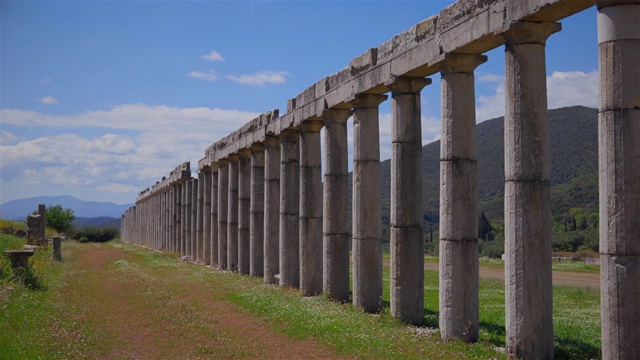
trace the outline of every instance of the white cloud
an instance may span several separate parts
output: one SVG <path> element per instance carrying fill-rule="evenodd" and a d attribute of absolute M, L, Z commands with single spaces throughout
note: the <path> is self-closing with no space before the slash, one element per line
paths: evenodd
<path fill-rule="evenodd" d="M 59 101 L 55 98 L 52 96 L 48 96 L 40 99 L 40 102 L 44 104 L 51 105 L 57 104 Z"/>
<path fill-rule="evenodd" d="M 17 143 L 20 139 L 15 135 L 7 131 L 3 130 L 1 131 L 0 132 L 0 144 L 7 145 L 9 145 Z"/>
<path fill-rule="evenodd" d="M 570 71 L 566 72 L 556 71 L 547 77 L 547 101 L 549 109 L 571 106 L 580 105 L 594 108 L 598 108 L 599 96 L 599 74 L 596 70 L 587 73 L 578 71 Z M 476 117 L 478 122 L 502 116 L 504 115 L 505 105 L 505 92 L 504 77 L 500 75 L 490 74 L 485 74 L 478 77 L 478 83 L 494 83 L 494 93 L 490 95 L 481 95 L 477 97 L 476 112 Z"/>
<path fill-rule="evenodd" d="M 46 84 L 50 82 L 51 80 L 50 78 L 46 78 L 40 81 L 41 84 Z"/>
<path fill-rule="evenodd" d="M 213 50 L 211 50 L 211 52 L 202 56 L 201 58 L 205 60 L 212 61 L 223 61 L 225 60 L 217 51 Z"/>
<path fill-rule="evenodd" d="M 291 75 L 285 71 L 280 71 L 276 72 L 272 71 L 268 71 L 264 70 L 252 75 L 243 75 L 239 76 L 231 75 L 227 75 L 226 78 L 239 83 L 248 85 L 257 86 L 264 86 L 267 84 L 281 84 L 286 81 L 286 77 Z"/>
<path fill-rule="evenodd" d="M 209 71 L 205 73 L 200 71 L 193 71 L 187 74 L 191 77 L 194 78 L 201 79 L 209 81 L 214 81 L 218 79 L 219 79 L 217 72 L 213 70 L 209 70 Z"/>

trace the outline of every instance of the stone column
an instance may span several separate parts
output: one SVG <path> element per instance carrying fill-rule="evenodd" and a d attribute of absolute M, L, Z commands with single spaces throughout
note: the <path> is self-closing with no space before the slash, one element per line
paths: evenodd
<path fill-rule="evenodd" d="M 323 234 L 322 177 L 320 131 L 323 125 L 321 120 L 304 121 L 300 126 L 300 208 L 299 231 L 300 247 L 299 251 L 300 265 L 300 288 L 303 296 L 312 296 L 322 293 L 323 283 Z"/>
<path fill-rule="evenodd" d="M 599 140 L 600 254 L 602 353 L 602 359 L 640 359 L 640 67 L 638 63 L 640 56 L 640 0 L 619 1 L 599 0 L 594 3 L 598 5 L 598 38 L 600 81 Z"/>
<path fill-rule="evenodd" d="M 275 275 L 279 274 L 279 246 L 280 212 L 280 159 L 281 155 L 279 138 L 274 136 L 267 136 L 265 140 L 265 167 L 264 200 L 264 280 L 265 284 L 277 284 L 278 282 Z"/>
<path fill-rule="evenodd" d="M 199 181 L 196 177 L 192 180 L 191 189 L 191 239 L 192 243 L 191 248 L 191 261 L 196 262 L 198 261 L 198 235 L 197 231 L 198 205 L 198 195 Z"/>
<path fill-rule="evenodd" d="M 52 240 L 52 259 L 55 260 L 61 261 L 62 259 L 61 241 L 61 237 L 53 237 Z"/>
<path fill-rule="evenodd" d="M 218 192 L 219 172 L 216 164 L 212 164 L 211 179 L 211 252 L 211 268 L 219 268 L 219 253 L 218 236 L 219 232 L 218 230 L 219 224 L 218 215 L 219 203 L 218 198 L 219 190 Z"/>
<path fill-rule="evenodd" d="M 203 233 L 204 223 L 203 225 L 204 218 L 203 214 L 204 202 L 204 188 L 205 178 L 204 172 L 198 172 L 197 191 L 197 204 L 196 213 L 197 217 L 196 230 L 197 239 L 196 246 L 196 256 L 198 263 L 204 263 L 204 248 Z"/>
<path fill-rule="evenodd" d="M 227 238 L 228 201 L 229 191 L 228 187 L 229 181 L 229 161 L 225 159 L 219 161 L 218 182 L 218 265 L 220 270 L 228 270 L 228 265 L 227 260 L 228 258 L 227 247 L 228 243 Z"/>
<path fill-rule="evenodd" d="M 505 41 L 505 88 L 506 92 L 505 129 L 505 257 L 506 329 L 507 355 L 519 358 L 553 358 L 552 283 L 551 260 L 551 248 L 550 176 L 549 144 L 547 130 L 547 115 L 545 41 L 551 34 L 560 30 L 560 24 L 519 22 L 511 25 L 511 29 L 503 34 Z"/>
<path fill-rule="evenodd" d="M 239 165 L 238 188 L 238 269 L 241 274 L 249 274 L 250 270 L 250 214 L 251 172 L 251 150 L 246 149 L 239 151 Z"/>
<path fill-rule="evenodd" d="M 228 187 L 228 200 L 227 223 L 227 261 L 228 269 L 235 272 L 238 271 L 238 164 L 238 155 L 233 155 L 229 156 Z"/>
<path fill-rule="evenodd" d="M 203 260 L 205 265 L 211 265 L 212 256 L 211 249 L 211 226 L 212 220 L 211 199 L 212 173 L 211 168 L 207 166 L 202 170 L 203 172 L 203 206 L 202 213 L 203 225 L 202 229 L 203 243 Z"/>
<path fill-rule="evenodd" d="M 467 342 L 474 342 L 478 340 L 479 332 L 479 275 L 478 252 L 478 210 L 476 164 L 477 158 L 474 77 L 474 69 L 487 60 L 486 56 L 467 54 L 447 54 L 440 66 L 442 77 L 442 125 L 440 171 L 440 222 L 439 321 L 440 333 L 443 340 L 461 339 Z"/>
<path fill-rule="evenodd" d="M 388 86 L 392 93 L 392 147 L 391 172 L 391 312 L 394 317 L 405 322 L 418 325 L 424 322 L 424 244 L 422 228 L 422 144 L 420 92 L 423 87 L 431 83 L 430 79 L 420 78 L 398 77 L 391 80 Z"/>
<path fill-rule="evenodd" d="M 193 197 L 194 179 L 189 179 L 186 183 L 185 199 L 186 209 L 186 215 L 185 219 L 186 223 L 186 236 L 185 255 L 189 257 L 192 262 L 193 260 L 193 256 L 195 232 L 195 226 L 193 226 Z"/>
<path fill-rule="evenodd" d="M 181 202 L 181 244 L 180 251 L 181 249 L 180 256 L 186 256 L 187 254 L 186 247 L 188 243 L 188 236 L 187 229 L 189 228 L 188 224 L 187 211 L 187 196 L 186 198 L 188 180 L 185 180 L 181 185 L 181 193 L 180 195 L 182 199 Z"/>
<path fill-rule="evenodd" d="M 261 143 L 252 144 L 251 151 L 251 183 L 250 208 L 250 275 L 260 277 L 264 274 L 264 207 L 265 184 L 265 146 Z"/>
<path fill-rule="evenodd" d="M 352 241 L 353 263 L 353 305 L 371 314 L 381 309 L 383 292 L 383 273 L 381 219 L 380 168 L 379 104 L 387 99 L 387 95 L 359 94 L 352 103 L 353 109 L 354 148 L 353 161 L 353 202 L 353 237 Z"/>
<path fill-rule="evenodd" d="M 336 301 L 349 301 L 349 243 L 348 184 L 348 151 L 346 122 L 351 115 L 351 111 L 347 109 L 336 109 L 323 112 L 325 153 L 324 162 L 324 185 L 323 208 L 324 221 L 323 226 L 323 291 Z"/>
<path fill-rule="evenodd" d="M 280 260 L 279 285 L 284 286 L 299 288 L 299 187 L 300 183 L 299 172 L 299 131 L 296 129 L 286 129 L 280 133 L 281 147 L 280 200 L 280 231 L 279 235 L 280 241 Z"/>

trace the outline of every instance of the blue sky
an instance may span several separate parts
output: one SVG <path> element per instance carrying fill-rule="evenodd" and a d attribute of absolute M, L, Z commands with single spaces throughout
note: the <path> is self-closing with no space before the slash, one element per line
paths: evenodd
<path fill-rule="evenodd" d="M 435 15 L 453 1 L 326 1 L 322 2 L 296 1 L 127 1 L 1 1 L 0 10 L 0 203 L 26 197 L 67 194 L 86 200 L 132 203 L 138 192 L 168 174 L 179 163 L 190 160 L 194 170 L 206 147 L 262 112 L 276 108 L 286 112 L 286 102 L 318 80 L 347 66 L 350 60 L 429 16 Z M 547 48 L 549 108 L 578 105 L 598 107 L 597 49 L 595 8 L 563 20 L 563 31 L 550 37 Z M 479 122 L 504 114 L 504 49 L 500 47 L 486 54 L 490 60 L 476 70 L 477 117 Z M 435 74 L 432 84 L 422 91 L 424 144 L 440 138 L 440 78 Z M 381 158 L 390 157 L 390 110 L 388 101 L 381 106 Z"/>

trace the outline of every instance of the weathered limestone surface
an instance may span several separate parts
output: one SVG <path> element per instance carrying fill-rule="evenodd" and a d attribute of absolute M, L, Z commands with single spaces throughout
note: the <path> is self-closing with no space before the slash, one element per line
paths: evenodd
<path fill-rule="evenodd" d="M 469 342 L 477 342 L 479 334 L 479 290 L 477 192 L 476 177 L 476 135 L 474 78 L 473 71 L 477 66 L 486 61 L 486 56 L 466 54 L 448 54 L 441 65 L 442 81 L 442 124 L 440 174 L 440 239 L 439 252 L 440 256 L 439 287 L 439 326 L 442 340 L 459 339 Z"/>
<path fill-rule="evenodd" d="M 219 251 L 218 238 L 219 232 L 218 228 L 219 226 L 218 213 L 219 207 L 218 194 L 219 194 L 218 190 L 219 172 L 217 166 L 213 168 L 211 174 L 211 204 L 212 202 L 211 211 L 211 266 L 214 268 L 219 268 Z"/>
<path fill-rule="evenodd" d="M 380 178 L 379 104 L 388 98 L 387 96 L 371 94 L 361 94 L 351 103 L 353 107 L 353 134 L 354 138 L 353 171 L 353 207 L 353 241 L 352 245 L 353 261 L 353 305 L 373 314 L 382 308 L 383 280 Z M 345 284 L 341 282 L 342 296 L 345 296 Z M 348 299 L 348 281 L 346 287 L 346 299 Z"/>
<path fill-rule="evenodd" d="M 221 270 L 228 270 L 228 265 L 227 260 L 228 256 L 227 247 L 228 243 L 227 238 L 227 230 L 229 186 L 229 164 L 228 160 L 222 160 L 219 162 L 218 181 L 218 265 Z"/>
<path fill-rule="evenodd" d="M 304 296 L 310 296 L 322 293 L 323 283 L 323 233 L 322 229 L 323 223 L 322 188 L 321 148 L 320 131 L 323 125 L 321 120 L 312 120 L 304 123 L 300 126 L 300 201 L 299 235 L 300 247 L 299 255 L 300 261 L 300 290 Z"/>
<path fill-rule="evenodd" d="M 264 236 L 265 184 L 265 146 L 261 143 L 257 143 L 252 146 L 251 151 L 251 172 L 250 219 L 250 275 L 260 277 L 264 276 Z"/>
<path fill-rule="evenodd" d="M 251 165 L 251 154 L 250 150 L 244 150 L 239 153 L 238 194 L 238 269 L 241 274 L 249 274 L 250 270 L 250 219 Z"/>
<path fill-rule="evenodd" d="M 405 322 L 418 325 L 424 322 L 424 242 L 422 238 L 422 170 L 421 115 L 420 92 L 423 87 L 431 83 L 431 79 L 398 77 L 387 85 L 392 90 L 392 147 L 391 172 L 391 312 L 394 317 Z"/>
<path fill-rule="evenodd" d="M 62 237 L 53 237 L 52 240 L 52 256 L 53 260 L 56 260 L 61 261 L 62 259 L 61 238 Z"/>
<path fill-rule="evenodd" d="M 599 141 L 600 231 L 602 359 L 631 359 L 640 358 L 640 220 L 640 141 L 640 67 L 638 63 L 640 52 L 640 1 L 610 1 L 599 0 L 597 16 L 600 82 Z"/>
<path fill-rule="evenodd" d="M 196 202 L 196 206 L 194 206 L 194 212 L 196 235 L 195 242 L 194 261 L 201 263 L 203 262 L 203 252 L 204 248 L 203 243 L 203 196 L 204 177 L 202 173 L 199 173 L 197 179 L 194 179 L 194 184 Z M 195 187 L 196 183 L 198 187 Z"/>
<path fill-rule="evenodd" d="M 348 189 L 348 152 L 346 123 L 352 112 L 346 108 L 337 110 L 328 110 L 323 113 L 325 139 L 324 176 L 324 215 L 323 234 L 324 260 L 323 269 L 324 279 L 323 284 L 324 292 L 337 301 L 348 301 L 349 297 L 349 225 L 348 202 L 349 198 Z"/>
<path fill-rule="evenodd" d="M 264 221 L 264 282 L 267 284 L 277 284 L 278 282 L 275 276 L 279 273 L 279 242 L 280 220 L 280 161 L 281 155 L 279 138 L 275 137 L 267 137 L 265 140 L 265 180 Z"/>
<path fill-rule="evenodd" d="M 229 157 L 228 186 L 227 236 L 227 266 L 230 271 L 238 271 L 238 185 L 239 159 L 237 155 L 232 155 Z"/>
<path fill-rule="evenodd" d="M 280 137 L 281 143 L 280 191 L 280 231 L 279 236 L 280 252 L 279 254 L 280 260 L 279 285 L 284 286 L 299 288 L 299 188 L 300 184 L 299 171 L 299 130 L 290 129 L 281 133 Z"/>
<path fill-rule="evenodd" d="M 202 213 L 203 225 L 202 229 L 203 243 L 203 259 L 204 265 L 212 265 L 212 252 L 211 254 L 212 246 L 211 230 L 212 220 L 212 207 L 211 209 L 212 201 L 211 191 L 212 183 L 212 174 L 211 169 L 208 165 L 203 171 L 203 204 Z"/>
<path fill-rule="evenodd" d="M 560 24 L 522 22 L 513 24 L 511 29 L 503 35 L 506 41 L 505 52 L 505 88 L 506 92 L 505 129 L 505 257 L 506 327 L 506 342 L 508 355 L 520 358 L 553 358 L 552 284 L 551 251 L 550 170 L 549 147 L 547 129 L 547 112 L 545 44 L 547 37 L 560 30 Z"/>

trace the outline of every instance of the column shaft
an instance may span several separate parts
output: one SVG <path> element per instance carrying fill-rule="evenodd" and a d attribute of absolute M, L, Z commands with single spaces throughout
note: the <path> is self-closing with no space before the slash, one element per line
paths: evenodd
<path fill-rule="evenodd" d="M 280 159 L 281 155 L 279 138 L 270 136 L 265 140 L 265 158 L 264 209 L 264 282 L 267 284 L 276 284 L 278 282 L 275 276 L 279 273 L 279 242 L 280 220 Z"/>
<path fill-rule="evenodd" d="M 212 173 L 210 168 L 206 167 L 204 170 L 203 195 L 203 207 L 202 211 L 203 225 L 202 231 L 203 235 L 203 260 L 205 265 L 212 265 L 211 260 L 212 255 L 211 250 L 211 225 L 212 221 L 211 198 L 211 183 Z"/>
<path fill-rule="evenodd" d="M 218 265 L 221 270 L 227 270 L 228 266 L 227 259 L 228 261 L 227 247 L 228 243 L 227 238 L 228 201 L 229 167 L 229 163 L 226 159 L 219 162 L 218 189 Z"/>
<path fill-rule="evenodd" d="M 280 205 L 280 260 L 279 285 L 298 288 L 299 286 L 299 187 L 300 183 L 299 172 L 299 130 L 287 129 L 280 134 L 281 144 Z"/>
<path fill-rule="evenodd" d="M 249 149 L 241 151 L 240 156 L 239 155 L 238 200 L 238 269 L 241 274 L 249 274 L 250 270 L 250 213 L 251 173 L 251 153 Z"/>
<path fill-rule="evenodd" d="M 196 262 L 198 261 L 198 242 L 197 223 L 198 211 L 197 213 L 198 205 L 198 195 L 199 179 L 195 178 L 191 180 L 191 218 L 191 261 Z"/>
<path fill-rule="evenodd" d="M 229 271 L 238 271 L 238 173 L 239 167 L 237 154 L 229 156 L 228 187 L 227 236 L 227 263 Z"/>
<path fill-rule="evenodd" d="M 196 258 L 197 262 L 203 264 L 204 262 L 204 243 L 203 238 L 204 218 L 203 214 L 204 204 L 204 188 L 205 178 L 204 172 L 201 171 L 198 175 L 197 197 L 196 218 L 197 216 L 196 231 L 197 238 L 196 249 Z"/>
<path fill-rule="evenodd" d="M 211 175 L 211 247 L 211 266 L 214 268 L 220 268 L 219 261 L 219 247 L 218 242 L 219 230 L 219 221 L 218 217 L 219 203 L 218 196 L 219 192 L 218 188 L 219 178 L 219 171 L 216 164 L 216 168 L 212 170 Z"/>
<path fill-rule="evenodd" d="M 253 145 L 251 149 L 251 183 L 250 208 L 250 275 L 260 277 L 264 276 L 264 228 L 265 168 L 265 149 L 264 144 L 259 143 Z"/>

